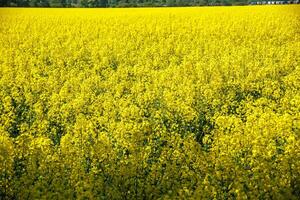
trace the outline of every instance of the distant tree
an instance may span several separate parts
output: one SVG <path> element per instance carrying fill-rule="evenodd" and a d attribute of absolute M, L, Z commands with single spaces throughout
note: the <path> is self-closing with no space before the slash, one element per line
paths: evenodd
<path fill-rule="evenodd" d="M 7 6 L 16 6 L 25 7 L 29 6 L 34 7 L 88 7 L 129 7 L 144 6 L 148 7 L 159 6 L 192 6 L 215 5 L 243 5 L 247 4 L 249 0 L 0 0 L 0 7 Z"/>
<path fill-rule="evenodd" d="M 42 7 L 49 7 L 50 5 L 48 0 L 40 0 L 39 2 L 39 6 Z"/>
<path fill-rule="evenodd" d="M 6 6 L 8 5 L 8 1 L 6 0 L 0 0 L 0 6 L 3 6 L 1 7 Z"/>
<path fill-rule="evenodd" d="M 169 6 L 175 6 L 176 4 L 175 0 L 166 0 L 166 5 Z"/>
<path fill-rule="evenodd" d="M 108 7 L 115 7 L 117 4 L 117 0 L 108 0 L 107 3 Z"/>
<path fill-rule="evenodd" d="M 176 1 L 176 6 L 184 6 L 188 4 L 187 1 L 183 0 L 176 0 L 175 3 Z"/>
<path fill-rule="evenodd" d="M 89 4 L 89 0 L 81 0 L 80 2 L 80 6 L 83 7 L 90 7 L 88 6 Z"/>
<path fill-rule="evenodd" d="M 50 7 L 63 7 L 62 2 L 61 4 L 61 0 L 50 0 L 49 3 Z"/>
<path fill-rule="evenodd" d="M 100 7 L 108 7 L 108 0 L 99 0 L 98 5 Z"/>

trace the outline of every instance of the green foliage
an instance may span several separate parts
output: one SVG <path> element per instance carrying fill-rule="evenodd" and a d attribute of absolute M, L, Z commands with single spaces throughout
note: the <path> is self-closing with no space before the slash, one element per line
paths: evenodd
<path fill-rule="evenodd" d="M 248 0 L 216 0 L 218 1 L 212 0 L 79 0 L 81 1 L 75 0 L 0 0 L 0 6 L 5 7 L 159 7 L 172 6 L 170 7 L 179 6 L 188 6 L 221 5 L 246 5 L 248 2 Z"/>

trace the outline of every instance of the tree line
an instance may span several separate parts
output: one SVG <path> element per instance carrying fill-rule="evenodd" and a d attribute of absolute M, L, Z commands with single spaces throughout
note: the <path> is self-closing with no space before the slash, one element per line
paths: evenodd
<path fill-rule="evenodd" d="M 197 6 L 218 5 L 244 5 L 248 3 L 248 0 L 0 0 L 0 6 L 3 7 L 153 7 L 176 6 Z"/>

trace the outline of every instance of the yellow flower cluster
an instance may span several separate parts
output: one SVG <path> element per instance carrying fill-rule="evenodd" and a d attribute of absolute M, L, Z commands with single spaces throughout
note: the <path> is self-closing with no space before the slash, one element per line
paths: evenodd
<path fill-rule="evenodd" d="M 0 9 L 0 199 L 297 199 L 300 194 L 300 6 L 279 6 L 192 8 L 93 9 Z"/>

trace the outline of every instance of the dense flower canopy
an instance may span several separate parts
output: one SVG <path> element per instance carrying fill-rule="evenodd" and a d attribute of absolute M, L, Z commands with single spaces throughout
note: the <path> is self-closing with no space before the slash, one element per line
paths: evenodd
<path fill-rule="evenodd" d="M 300 6 L 285 6 L 133 9 L 0 9 L 0 199 L 202 199 L 297 199 L 300 193 Z"/>

